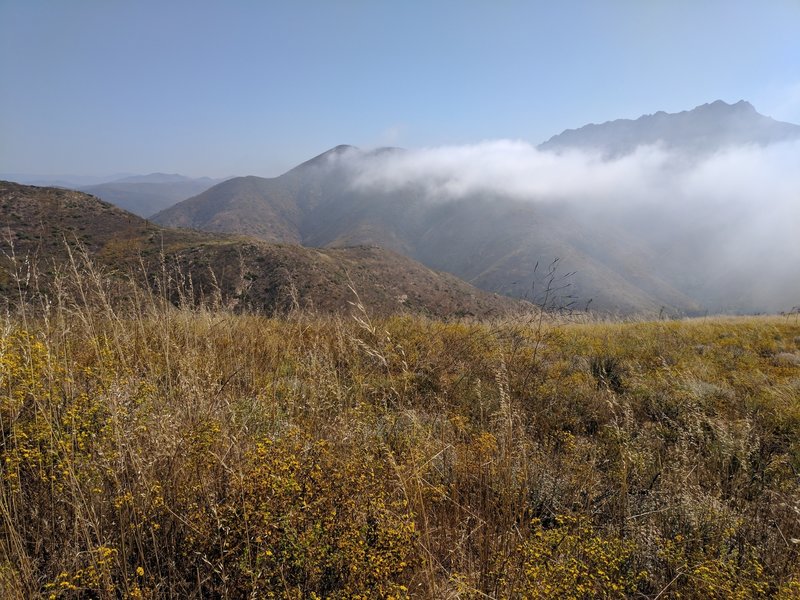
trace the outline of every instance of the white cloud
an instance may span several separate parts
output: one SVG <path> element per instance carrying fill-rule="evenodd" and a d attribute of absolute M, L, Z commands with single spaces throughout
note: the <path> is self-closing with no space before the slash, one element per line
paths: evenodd
<path fill-rule="evenodd" d="M 540 151 L 523 141 L 499 140 L 470 145 L 427 148 L 402 152 L 350 157 L 347 164 L 352 171 L 352 185 L 357 188 L 395 190 L 410 186 L 423 186 L 431 199 L 453 199 L 476 194 L 495 194 L 514 198 L 544 201 L 571 199 L 577 196 L 591 198 L 648 189 L 653 177 L 660 173 L 668 155 L 656 147 L 644 148 L 634 155 L 612 162 L 604 162 L 599 156 L 576 152 L 559 155 Z"/>
<path fill-rule="evenodd" d="M 703 157 L 674 153 L 657 146 L 643 147 L 631 155 L 604 161 L 599 155 L 577 151 L 560 154 L 542 151 L 522 141 L 498 140 L 474 144 L 380 153 L 352 152 L 337 158 L 350 172 L 352 186 L 362 191 L 397 191 L 406 188 L 420 189 L 431 202 L 483 196 L 496 201 L 503 198 L 544 203 L 563 203 L 576 209 L 574 214 L 597 220 L 596 227 L 602 227 L 605 218 L 640 229 L 642 235 L 663 240 L 693 231 L 702 254 L 695 261 L 710 273 L 741 273 L 741 277 L 759 281 L 765 295 L 778 288 L 800 293 L 800 265 L 800 142 L 784 143 L 767 147 L 751 146 L 734 147 Z M 800 298 L 785 298 L 780 301 L 798 303 Z"/>
<path fill-rule="evenodd" d="M 671 203 L 697 207 L 698 202 L 709 205 L 749 204 L 756 208 L 766 201 L 769 207 L 795 200 L 800 189 L 800 143 L 783 143 L 767 147 L 749 146 L 735 147 L 701 158 L 674 153 L 657 146 L 640 147 L 635 153 L 612 160 L 604 160 L 597 154 L 576 151 L 559 154 L 541 151 L 523 141 L 497 140 L 470 145 L 437 147 L 375 154 L 349 153 L 340 159 L 351 172 L 351 186 L 364 190 L 396 190 L 411 186 L 423 188 L 431 200 L 454 199 L 476 195 L 493 195 L 533 201 L 564 201 L 590 203 L 603 202 L 625 207 L 631 204 Z"/>

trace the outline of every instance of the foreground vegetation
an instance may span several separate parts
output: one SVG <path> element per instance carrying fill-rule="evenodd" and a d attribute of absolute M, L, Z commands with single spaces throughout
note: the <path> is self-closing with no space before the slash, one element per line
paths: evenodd
<path fill-rule="evenodd" d="M 195 307 L 174 308 L 131 287 L 126 301 L 112 301 L 102 277 L 81 274 L 56 294 L 10 308 L 0 330 L 0 469 L 0 596 L 7 598 L 746 598 L 800 596 L 800 323 L 793 317 L 733 318 L 641 323 L 565 323 L 540 314 L 485 323 L 432 321 L 413 316 L 371 321 L 368 308 L 354 306 L 354 316 L 336 318 L 297 312 L 274 319 Z"/>

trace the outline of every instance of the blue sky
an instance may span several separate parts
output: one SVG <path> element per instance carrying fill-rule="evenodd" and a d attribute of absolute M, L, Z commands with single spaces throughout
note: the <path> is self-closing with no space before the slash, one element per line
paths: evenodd
<path fill-rule="evenodd" d="M 417 147 L 469 143 L 495 139 L 518 139 L 537 143 L 567 128 L 663 110 L 675 112 L 718 99 L 751 101 L 761 113 L 800 124 L 800 2 L 793 0 L 763 2 L 658 0 L 523 2 L 510 1 L 290 1 L 0 0 L 0 172 L 51 175 L 168 172 L 215 176 L 254 174 L 272 176 L 336 144 Z"/>

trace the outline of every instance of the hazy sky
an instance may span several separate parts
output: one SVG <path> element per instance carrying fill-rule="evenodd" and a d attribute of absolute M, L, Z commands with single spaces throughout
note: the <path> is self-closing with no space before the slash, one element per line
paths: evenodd
<path fill-rule="evenodd" d="M 675 112 L 718 99 L 751 101 L 761 113 L 800 124 L 800 1 L 569 1 L 547 2 L 483 1 L 292 1 L 0 0 L 0 171 L 46 175 L 175 172 L 191 175 L 274 175 L 337 144 L 417 147 L 473 143 L 496 139 L 517 139 L 536 144 L 569 127 L 663 110 Z"/>

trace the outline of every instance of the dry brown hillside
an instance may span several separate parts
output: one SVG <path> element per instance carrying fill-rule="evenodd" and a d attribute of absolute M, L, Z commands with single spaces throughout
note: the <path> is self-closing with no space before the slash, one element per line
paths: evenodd
<path fill-rule="evenodd" d="M 0 187 L 0 225 L 3 229 L 2 290 L 7 295 L 13 290 L 12 275 L 28 261 L 36 262 L 41 276 L 54 276 L 57 265 L 69 260 L 69 247 L 75 257 L 85 252 L 96 265 L 122 273 L 147 271 L 151 274 L 167 269 L 173 282 L 195 298 L 206 297 L 229 306 L 271 312 L 299 306 L 330 312 L 349 310 L 356 297 L 354 291 L 377 313 L 410 312 L 439 316 L 500 314 L 519 305 L 515 300 L 481 291 L 450 275 L 438 273 L 406 257 L 375 247 L 363 247 L 318 250 L 291 245 L 271 244 L 251 238 L 161 227 L 87 194 L 55 188 L 44 188 L 1 182 Z"/>

